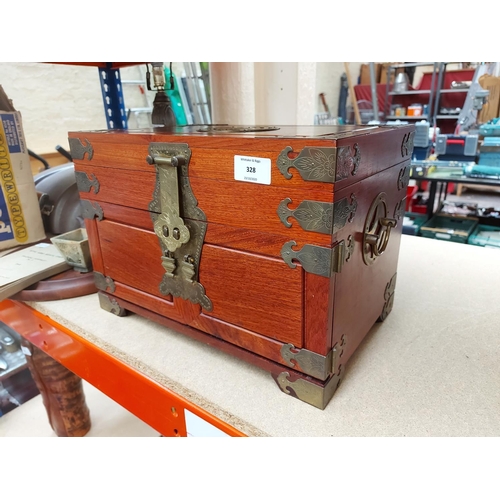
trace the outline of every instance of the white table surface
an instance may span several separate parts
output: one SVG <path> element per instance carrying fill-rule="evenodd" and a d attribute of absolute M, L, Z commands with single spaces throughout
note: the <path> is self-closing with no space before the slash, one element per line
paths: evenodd
<path fill-rule="evenodd" d="M 500 250 L 409 236 L 402 236 L 394 309 L 384 323 L 376 324 L 348 363 L 344 380 L 325 410 L 319 410 L 281 392 L 269 373 L 136 315 L 119 318 L 100 309 L 96 295 L 58 301 L 30 303 L 33 307 L 211 413 L 252 436 L 500 436 Z"/>

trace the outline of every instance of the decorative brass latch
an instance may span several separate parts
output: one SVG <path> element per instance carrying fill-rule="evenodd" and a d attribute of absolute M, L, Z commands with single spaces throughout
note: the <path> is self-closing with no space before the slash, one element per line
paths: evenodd
<path fill-rule="evenodd" d="M 162 294 L 183 298 L 201 306 L 209 312 L 214 307 L 205 293 L 205 289 L 198 281 L 198 272 L 203 242 L 207 227 L 206 216 L 198 206 L 190 185 L 187 170 L 191 154 L 187 144 L 169 143 L 150 143 L 147 163 L 156 167 L 156 185 L 153 199 L 149 207 L 155 232 L 159 240 L 162 251 L 162 265 L 166 272 L 159 287 Z"/>

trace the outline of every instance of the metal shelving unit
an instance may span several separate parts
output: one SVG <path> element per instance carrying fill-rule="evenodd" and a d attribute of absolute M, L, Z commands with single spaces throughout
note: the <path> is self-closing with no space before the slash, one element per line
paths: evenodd
<path fill-rule="evenodd" d="M 439 70 L 439 63 L 435 62 L 421 62 L 419 63 L 408 63 L 391 65 L 387 67 L 385 110 L 386 119 L 413 120 L 432 120 L 432 106 L 436 92 L 437 78 Z M 399 92 L 391 90 L 391 79 L 394 73 L 399 69 L 414 67 L 421 67 L 424 66 L 432 66 L 433 68 L 430 87 L 429 89 L 416 89 Z M 417 116 L 405 115 L 401 116 L 390 114 L 389 100 L 389 96 L 412 96 L 424 95 L 422 96 L 428 95 L 429 99 L 427 104 L 429 113 Z"/>
<path fill-rule="evenodd" d="M 439 65 L 439 74 L 436 94 L 433 114 L 433 118 L 431 125 L 438 127 L 437 120 L 453 120 L 457 121 L 459 119 L 460 113 L 454 114 L 444 114 L 440 113 L 441 95 L 446 94 L 468 94 L 470 88 L 442 88 L 444 83 L 445 77 L 447 70 L 447 66 L 455 63 L 449 62 L 441 62 Z M 465 101 L 467 96 L 465 95 L 463 100 Z"/>

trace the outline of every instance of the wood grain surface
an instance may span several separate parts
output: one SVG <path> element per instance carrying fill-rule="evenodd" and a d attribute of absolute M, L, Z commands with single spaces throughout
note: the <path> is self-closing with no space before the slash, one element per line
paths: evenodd
<path fill-rule="evenodd" d="M 50 425 L 58 437 L 81 437 L 87 434 L 91 427 L 90 413 L 85 400 L 81 378 L 76 375 L 46 354 L 40 349 L 22 337 L 20 344 L 31 353 L 26 358 L 29 369 L 40 392 L 46 409 Z"/>
<path fill-rule="evenodd" d="M 291 198 L 290 209 L 294 209 L 304 200 L 327 202 L 333 203 L 333 194 L 310 189 L 306 192 L 302 190 L 241 182 L 239 183 L 200 178 L 190 178 L 193 193 L 198 201 L 198 205 L 204 213 L 208 222 L 282 235 L 291 239 L 306 240 L 321 245 L 331 245 L 331 236 L 302 229 L 296 220 L 290 218 L 291 228 L 287 228 L 279 218 L 277 210 L 281 202 L 287 198 Z M 108 169 L 101 167 L 87 167 L 78 169 L 90 175 L 95 175 L 99 182 L 99 191 L 96 195 L 94 190 L 80 193 L 81 198 L 97 201 L 104 210 L 105 204 L 110 204 L 147 211 L 152 200 L 156 179 L 155 173 L 136 172 L 132 175 L 130 171 L 119 169 Z M 126 210 L 121 213 L 126 217 Z M 141 219 L 143 226 L 144 214 Z"/>
<path fill-rule="evenodd" d="M 159 290 L 159 286 L 165 273 L 161 260 L 162 253 L 159 245 L 157 236 L 152 232 L 104 220 L 98 223 L 100 242 L 104 267 L 104 274 L 119 282 L 144 291 L 153 295 L 164 298 Z"/>
<path fill-rule="evenodd" d="M 214 304 L 213 311 L 204 314 L 283 342 L 290 342 L 297 346 L 302 346 L 303 315 L 302 310 L 302 268 L 291 269 L 281 260 L 218 247 L 206 244 L 203 249 L 203 256 L 199 275 L 200 281 L 205 288 L 206 294 Z"/>
<path fill-rule="evenodd" d="M 181 330 L 203 336 L 203 331 L 223 343 L 213 342 L 231 351 L 230 345 L 254 361 L 282 364 L 280 347 L 287 342 L 325 356 L 343 338 L 347 339 L 342 360 L 344 365 L 382 312 L 385 287 L 396 271 L 402 220 L 392 232 L 388 248 L 371 266 L 363 262 L 362 243 L 366 216 L 373 200 L 381 192 L 387 193 L 388 218 L 393 218 L 396 206 L 405 196 L 406 190 L 397 185 L 401 167 L 409 165 L 409 152 L 404 146 L 413 126 L 396 127 L 316 127 L 282 127 L 278 133 L 249 134 L 201 134 L 194 128 L 176 129 L 175 133 L 143 131 L 70 132 L 70 137 L 90 142 L 94 155 L 75 160 L 75 169 L 97 177 L 100 191 L 81 192 L 82 199 L 97 200 L 104 212 L 104 220 L 87 223 L 93 256 L 100 268 L 116 282 L 115 296 L 148 317 L 177 320 Z M 208 223 L 199 265 L 199 279 L 214 308 L 209 312 L 186 300 L 161 296 L 158 287 L 164 275 L 160 246 L 148 211 L 156 183 L 155 167 L 146 162 L 150 142 L 187 143 L 192 152 L 188 169 L 191 189 Z M 286 179 L 277 166 L 278 155 L 288 146 L 292 147 L 292 159 L 305 147 L 336 147 L 348 157 L 359 152 L 359 164 L 355 170 L 349 157 L 343 165 L 348 177 L 333 184 L 304 181 L 294 167 L 290 169 L 292 179 Z M 287 198 L 292 199 L 288 208 L 292 210 L 305 200 L 333 203 L 344 198 L 350 201 L 353 194 L 358 206 L 352 220 L 332 236 L 303 230 L 293 217 L 288 218 L 292 227 L 286 227 L 277 214 L 278 205 Z M 327 247 L 350 238 L 355 242 L 354 251 L 340 273 L 327 278 L 304 272 L 300 265 L 291 270 L 279 255 L 285 242 L 295 240 L 299 248 L 307 244 Z M 271 185 L 234 181 L 234 155 L 252 156 L 271 159 Z"/>
<path fill-rule="evenodd" d="M 395 166 L 353 186 L 349 186 L 346 191 L 355 190 L 358 201 L 359 217 L 355 217 L 352 223 L 339 232 L 338 239 L 345 239 L 351 234 L 355 239 L 355 247 L 351 259 L 345 263 L 342 272 L 335 276 L 335 294 L 333 318 L 333 334 L 332 345 L 340 341 L 342 335 L 346 335 L 346 346 L 344 352 L 345 363 L 353 353 L 377 320 L 383 309 L 385 287 L 397 270 L 400 241 L 402 229 L 402 218 L 398 221 L 398 225 L 391 230 L 388 247 L 370 266 L 363 262 L 362 241 L 366 216 L 374 199 L 382 192 L 387 195 L 388 217 L 393 219 L 396 206 L 406 195 L 406 189 L 397 190 L 397 181 L 401 166 Z"/>

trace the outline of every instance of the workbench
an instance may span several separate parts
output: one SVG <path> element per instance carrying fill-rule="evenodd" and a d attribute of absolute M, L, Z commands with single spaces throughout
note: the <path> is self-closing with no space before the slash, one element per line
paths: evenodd
<path fill-rule="evenodd" d="M 376 324 L 348 364 L 343 381 L 326 409 L 322 411 L 281 392 L 268 373 L 202 343 L 135 315 L 117 317 L 101 309 L 96 294 L 66 300 L 25 304 L 8 300 L 0 303 L 0 319 L 52 357 L 119 403 L 165 436 L 187 435 L 186 418 L 197 418 L 222 434 L 258 436 L 500 436 L 500 303 L 497 296 L 500 279 L 499 253 L 494 249 L 403 235 L 399 263 L 394 307 L 385 322 Z"/>

